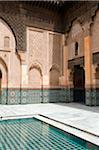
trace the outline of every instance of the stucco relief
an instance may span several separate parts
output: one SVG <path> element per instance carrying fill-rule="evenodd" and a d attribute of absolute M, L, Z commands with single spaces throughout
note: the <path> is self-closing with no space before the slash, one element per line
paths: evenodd
<path fill-rule="evenodd" d="M 77 23 L 73 25 L 71 31 L 71 36 L 73 39 L 80 35 L 82 33 L 82 29 L 79 23 Z"/>
<path fill-rule="evenodd" d="M 68 35 L 67 42 L 68 47 L 69 51 L 68 55 L 69 59 L 70 60 L 75 58 L 80 57 L 84 55 L 84 33 L 83 28 L 80 24 L 79 22 L 74 22 L 72 25 L 71 29 Z M 78 55 L 75 55 L 75 45 L 76 41 L 78 44 Z"/>
<path fill-rule="evenodd" d="M 33 59 L 31 60 L 35 60 L 35 59 L 40 61 L 41 63 L 43 58 L 42 56 L 44 54 L 42 53 L 44 45 L 43 40 L 43 32 L 30 30 L 29 35 L 29 54 L 30 60 Z"/>
<path fill-rule="evenodd" d="M 34 64 L 30 66 L 32 67 L 29 68 L 29 74 L 28 72 L 29 76 L 29 87 L 32 88 L 41 88 L 42 82 L 42 71 L 39 65 L 38 64 Z"/>
<path fill-rule="evenodd" d="M 10 51 L 12 50 L 13 52 L 15 49 L 15 40 L 12 32 L 8 25 L 1 19 L 0 20 L 0 50 L 4 50 L 5 52 L 5 50 Z M 9 39 L 9 47 L 5 47 L 5 44 L 8 44 L 3 42 L 5 42 L 5 37 L 8 37 Z"/>
<path fill-rule="evenodd" d="M 10 58 L 10 54 L 11 53 L 7 52 L 0 51 L 0 58 L 1 58 L 6 62 L 4 63 L 8 64 Z"/>
<path fill-rule="evenodd" d="M 59 80 L 60 74 L 60 70 L 58 65 L 54 64 L 51 68 L 49 72 L 50 86 L 53 86 L 51 87 L 55 86 L 59 86 Z"/>
<path fill-rule="evenodd" d="M 8 68 L 6 64 L 2 58 L 0 58 L 0 69 L 2 76 L 2 77 L 1 81 L 2 79 L 1 84 L 1 88 L 7 88 L 8 84 Z"/>
<path fill-rule="evenodd" d="M 5 23 L 0 17 L 0 56 L 2 60 L 5 60 L 3 61 L 7 64 L 8 70 L 8 87 L 10 87 L 14 86 L 15 88 L 20 86 L 20 61 L 17 56 L 15 48 L 16 48 L 16 43 L 15 38 L 12 31 L 8 25 L 9 24 Z"/>
<path fill-rule="evenodd" d="M 61 67 L 62 56 L 61 58 L 62 54 L 61 56 L 62 52 L 62 36 L 60 35 L 50 33 L 49 36 L 49 63 L 51 67 L 53 64 L 56 64 L 60 66 Z"/>
<path fill-rule="evenodd" d="M 95 17 L 94 18 L 93 24 L 92 24 L 91 28 L 92 42 L 92 51 L 94 52 L 98 52 L 99 50 L 99 10 L 98 10 Z"/>
<path fill-rule="evenodd" d="M 47 31 L 45 30 L 43 30 L 35 28 L 28 28 L 27 31 L 27 60 L 28 70 L 32 63 L 33 64 L 35 62 L 39 63 L 42 66 L 43 70 L 42 69 L 43 74 L 46 74 L 47 70 L 47 66 L 49 64 L 45 62 L 48 62 L 48 53 L 47 49 L 48 51 L 47 46 L 48 46 L 47 41 L 48 43 L 47 36 Z"/>

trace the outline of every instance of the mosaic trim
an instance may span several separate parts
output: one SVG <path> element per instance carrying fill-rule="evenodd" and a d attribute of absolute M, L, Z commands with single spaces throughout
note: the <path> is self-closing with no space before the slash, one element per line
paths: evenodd
<path fill-rule="evenodd" d="M 7 89 L 2 89 L 0 99 L 0 104 L 6 104 L 8 99 L 8 94 Z"/>
<path fill-rule="evenodd" d="M 73 88 L 69 89 L 70 88 L 66 89 L 65 88 L 63 89 L 45 89 L 41 90 L 21 89 L 23 90 L 17 89 L 2 89 L 0 99 L 0 104 L 26 104 L 43 103 L 47 103 L 51 102 L 55 103 L 60 102 L 72 102 L 73 100 Z M 99 105 L 99 89 L 86 89 L 85 92 L 86 105 L 93 106 Z"/>
<path fill-rule="evenodd" d="M 89 88 L 87 89 L 86 90 L 86 105 L 93 106 L 99 105 L 99 89 L 93 89 Z"/>
<path fill-rule="evenodd" d="M 0 103 L 3 104 L 25 104 L 40 103 L 56 102 L 66 102 L 67 94 L 67 93 L 66 89 L 47 89 L 39 90 L 23 89 L 19 90 L 21 89 L 4 89 L 6 90 L 2 90 L 1 100 Z"/>

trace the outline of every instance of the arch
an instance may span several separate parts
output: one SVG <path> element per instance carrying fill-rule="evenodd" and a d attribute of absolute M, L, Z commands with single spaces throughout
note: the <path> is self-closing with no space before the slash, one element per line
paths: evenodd
<path fill-rule="evenodd" d="M 69 34 L 68 38 L 71 36 L 73 38 L 77 36 L 82 33 L 83 33 L 83 28 L 81 24 L 78 20 L 73 20 L 71 23 L 71 25 L 68 31 L 68 36 Z"/>
<path fill-rule="evenodd" d="M 60 74 L 60 70 L 58 66 L 59 65 L 53 64 L 55 65 L 51 65 L 53 66 L 51 67 L 49 72 L 50 84 L 52 86 L 59 86 L 59 80 Z"/>
<path fill-rule="evenodd" d="M 0 57 L 0 71 L 2 75 L 2 86 L 5 88 L 7 88 L 8 84 L 8 68 L 4 60 Z"/>
<path fill-rule="evenodd" d="M 49 71 L 51 71 L 53 69 L 57 70 L 60 74 L 60 69 L 58 65 L 56 64 L 54 64 L 51 66 Z"/>
<path fill-rule="evenodd" d="M 4 19 L 1 15 L 0 18 L 1 18 L 4 23 L 5 21 L 5 23 L 10 29 L 15 39 L 15 48 L 17 52 L 17 45 L 18 41 L 17 43 L 17 38 L 15 33 L 14 30 L 10 24 L 10 23 L 7 22 L 6 19 Z"/>
<path fill-rule="evenodd" d="M 0 64 L 3 64 L 6 71 L 8 74 L 8 68 L 3 58 L 1 56 L 0 58 Z"/>
<path fill-rule="evenodd" d="M 0 43 L 2 43 L 1 46 L 2 48 L 4 45 L 3 46 L 4 40 L 5 37 L 9 37 L 9 39 L 14 41 L 11 41 L 11 50 L 13 46 L 13 49 L 16 49 L 17 43 L 16 37 L 14 32 L 11 27 L 7 22 L 8 21 L 5 21 L 1 16 L 0 19 L 0 26 L 2 29 L 1 30 L 2 34 L 1 35 L 1 39 L 2 41 Z M 10 35 L 11 36 L 9 36 L 9 35 Z M 10 39 L 10 37 L 11 37 L 11 38 Z"/>
<path fill-rule="evenodd" d="M 29 84 L 31 88 L 41 88 L 42 86 L 42 71 L 39 65 L 37 64 L 32 64 L 30 68 L 29 69 Z"/>
<path fill-rule="evenodd" d="M 0 57 L 0 103 L 4 103 L 2 104 L 7 103 L 7 96 L 8 82 L 8 68 L 4 60 Z M 2 95 L 2 92 L 6 93 Z"/>
<path fill-rule="evenodd" d="M 29 71 L 34 68 L 38 70 L 40 73 L 42 77 L 42 71 L 40 65 L 35 63 L 36 64 L 32 64 L 29 68 Z"/>
<path fill-rule="evenodd" d="M 2 79 L 2 73 L 0 69 L 0 79 Z"/>

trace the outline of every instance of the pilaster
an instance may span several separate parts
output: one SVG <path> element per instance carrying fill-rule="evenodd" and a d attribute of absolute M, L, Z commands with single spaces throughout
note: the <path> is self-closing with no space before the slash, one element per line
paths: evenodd
<path fill-rule="evenodd" d="M 92 95 L 92 55 L 91 40 L 90 27 L 90 23 L 88 24 L 89 23 L 85 24 L 85 29 L 84 44 L 84 58 L 85 72 L 85 82 L 86 96 L 86 105 L 95 105 L 93 104 Z"/>

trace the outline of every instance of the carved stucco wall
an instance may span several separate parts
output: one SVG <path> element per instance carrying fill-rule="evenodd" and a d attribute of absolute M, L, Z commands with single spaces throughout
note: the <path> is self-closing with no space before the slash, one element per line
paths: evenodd
<path fill-rule="evenodd" d="M 59 67 L 61 71 L 61 67 L 62 63 L 61 65 L 62 57 L 62 37 L 60 35 L 56 34 L 54 34 L 50 33 L 49 36 L 49 61 L 50 65 L 49 63 L 50 67 L 54 64 L 57 64 Z"/>
<path fill-rule="evenodd" d="M 43 72 L 44 72 L 44 67 L 46 63 L 47 52 L 45 48 L 46 43 L 45 42 L 44 40 L 46 39 L 46 35 L 44 38 L 44 31 L 37 29 L 32 28 L 27 31 L 28 32 L 27 35 L 28 33 L 27 41 L 28 39 L 27 48 L 28 46 L 27 54 L 27 58 L 28 70 L 31 66 L 32 65 L 36 63 L 39 64 Z M 46 73 L 46 70 L 45 71 Z"/>
<path fill-rule="evenodd" d="M 98 1 L 91 1 L 93 2 L 89 1 L 80 1 L 78 2 L 74 2 L 75 4 L 72 3 L 70 8 L 64 12 L 64 22 L 63 27 L 64 25 L 64 30 L 67 32 L 71 27 L 73 21 L 76 20 L 80 22 L 82 24 L 83 24 L 88 21 L 88 22 L 91 21 L 91 20 L 94 15 L 96 10 L 97 10 L 98 6 Z"/>
<path fill-rule="evenodd" d="M 59 82 L 60 72 L 57 68 L 52 67 L 50 71 L 50 85 L 53 86 L 59 86 Z"/>
<path fill-rule="evenodd" d="M 8 69 L 5 63 L 1 57 L 0 59 L 0 70 L 2 75 L 1 82 L 1 89 L 5 87 L 6 88 L 7 87 L 8 79 Z"/>
<path fill-rule="evenodd" d="M 31 88 L 41 88 L 42 82 L 42 78 L 40 72 L 37 68 L 31 68 L 29 71 L 29 84 Z"/>
<path fill-rule="evenodd" d="M 3 60 L 7 67 L 8 71 L 7 74 L 8 72 L 8 85 L 9 87 L 13 87 L 14 86 L 15 88 L 20 86 L 20 61 L 17 56 L 15 49 L 16 44 L 14 36 L 11 30 L 7 24 L 1 19 L 0 20 L 0 58 Z M 4 47 L 4 43 L 5 37 L 9 37 L 9 47 Z M 3 84 L 2 87 L 5 87 L 5 84 Z M 2 72 L 2 69 L 1 70 Z"/>
<path fill-rule="evenodd" d="M 99 10 L 98 10 L 95 17 L 94 16 L 94 21 L 91 27 L 92 43 L 92 51 L 94 52 L 98 52 L 99 50 Z"/>
<path fill-rule="evenodd" d="M 46 76 L 48 81 L 49 79 L 50 81 L 50 74 L 49 72 L 52 66 L 54 65 L 58 66 L 59 70 L 58 75 L 59 76 L 62 71 L 62 35 L 60 34 L 55 33 L 44 30 L 42 30 L 35 28 L 27 28 L 27 66 L 28 70 L 32 65 L 39 66 L 41 70 L 43 77 Z M 45 82 L 45 79 L 42 81 Z M 47 83 L 42 83 L 45 84 Z"/>
<path fill-rule="evenodd" d="M 80 24 L 77 22 L 75 24 L 75 21 L 72 25 L 72 27 L 70 31 L 67 39 L 68 51 L 68 59 L 70 60 L 75 58 L 82 57 L 84 54 L 84 39 L 83 30 Z M 75 43 L 78 42 L 78 54 L 79 55 L 75 56 Z"/>

